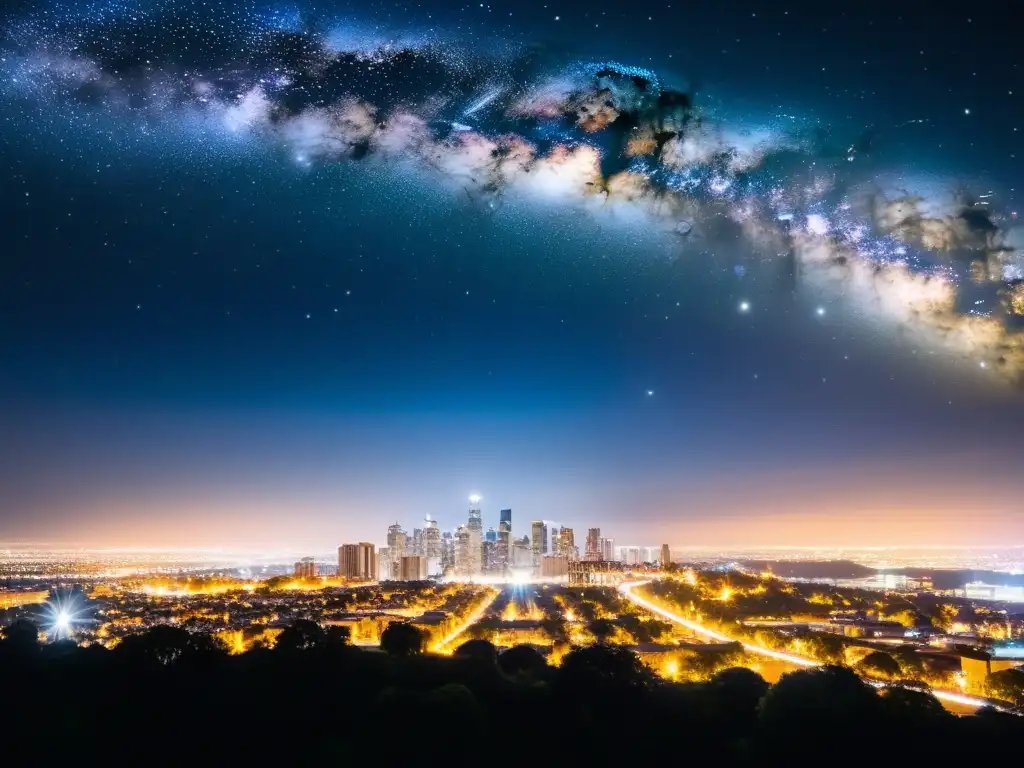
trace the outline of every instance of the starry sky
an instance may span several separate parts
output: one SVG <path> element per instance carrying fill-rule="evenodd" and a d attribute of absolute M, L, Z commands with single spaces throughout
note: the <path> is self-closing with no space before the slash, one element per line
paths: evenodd
<path fill-rule="evenodd" d="M 0 17 L 0 200 L 4 213 L 0 308 L 0 542 L 34 541 L 101 546 L 269 546 L 326 551 L 343 541 L 378 541 L 395 519 L 411 529 L 429 513 L 447 530 L 464 521 L 467 495 L 482 493 L 485 526 L 510 506 L 521 533 L 530 519 L 601 530 L 621 544 L 780 545 L 993 544 L 1024 538 L 1024 225 L 1020 224 L 1024 90 L 1018 44 L 999 4 L 981 2 L 942 12 L 923 4 L 723 3 L 697 9 L 685 3 L 291 3 L 93 0 L 87 3 L 7 2 Z"/>

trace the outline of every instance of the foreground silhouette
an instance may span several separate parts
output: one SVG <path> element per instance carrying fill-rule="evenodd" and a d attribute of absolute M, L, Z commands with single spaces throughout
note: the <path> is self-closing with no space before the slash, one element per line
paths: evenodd
<path fill-rule="evenodd" d="M 631 651 L 605 643 L 572 650 L 555 669 L 533 648 L 522 646 L 500 653 L 487 641 L 469 640 L 449 658 L 424 653 L 424 639 L 413 626 L 394 624 L 382 639 L 382 651 L 348 646 L 346 631 L 302 621 L 283 631 L 274 649 L 259 647 L 231 657 L 213 638 L 164 625 L 127 639 L 113 650 L 64 642 L 40 645 L 28 626 L 10 626 L 0 647 L 0 673 L 4 682 L 6 754 L 45 755 L 47 763 L 84 760 L 90 764 L 105 755 L 134 755 L 140 761 L 233 765 L 277 762 L 370 760 L 374 765 L 401 765 L 411 760 L 431 765 L 558 765 L 568 759 L 602 765 L 663 761 L 667 764 L 800 765 L 838 755 L 876 757 L 889 765 L 903 760 L 980 761 L 998 757 L 1024 737 L 1024 718 L 985 709 L 970 717 L 955 717 L 926 692 L 896 687 L 878 693 L 845 667 L 831 666 L 791 673 L 772 686 L 748 669 L 727 669 L 704 683 L 671 684 L 653 676 Z"/>

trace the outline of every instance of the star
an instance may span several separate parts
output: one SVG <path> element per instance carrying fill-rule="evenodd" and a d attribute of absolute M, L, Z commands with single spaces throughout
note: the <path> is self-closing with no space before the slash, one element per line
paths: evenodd
<path fill-rule="evenodd" d="M 740 312 L 745 313 L 749 311 L 750 307 L 749 302 L 744 300 L 740 302 L 739 307 L 738 306 Z"/>

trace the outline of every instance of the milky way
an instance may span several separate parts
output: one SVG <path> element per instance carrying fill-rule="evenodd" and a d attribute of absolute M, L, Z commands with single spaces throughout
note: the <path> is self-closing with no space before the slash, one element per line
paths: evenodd
<path fill-rule="evenodd" d="M 862 161 L 872 142 L 856 135 L 840 142 L 778 120 L 764 125 L 722 122 L 692 94 L 669 86 L 656 73 L 612 61 L 563 61 L 511 43 L 479 49 L 435 33 L 383 40 L 344 20 L 310 20 L 253 6 L 149 2 L 77 6 L 69 12 L 56 6 L 13 20 L 3 46 L 3 96 L 40 118 L 41 125 L 64 124 L 117 136 L 178 136 L 182 126 L 206 136 L 260 141 L 298 165 L 349 162 L 391 164 L 397 174 L 410 163 L 433 173 L 437 183 L 461 190 L 490 208 L 509 196 L 583 211 L 579 227 L 591 226 L 603 218 L 627 216 L 688 243 L 735 237 L 758 260 L 789 259 L 802 286 L 858 304 L 862 316 L 1019 384 L 1024 374 L 1024 231 L 988 188 L 966 192 L 955 178 L 922 191 L 897 174 L 880 174 Z"/>

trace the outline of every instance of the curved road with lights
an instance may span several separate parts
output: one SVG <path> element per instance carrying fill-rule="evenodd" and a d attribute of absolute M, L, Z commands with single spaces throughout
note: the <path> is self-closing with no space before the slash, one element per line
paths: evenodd
<path fill-rule="evenodd" d="M 685 627 L 694 633 L 718 642 L 735 642 L 733 639 L 663 608 L 635 593 L 635 589 L 651 582 L 650 580 L 624 583 L 619 586 L 619 592 L 635 604 L 670 621 Z M 747 643 L 741 643 L 746 652 L 790 663 L 803 667 L 819 667 L 820 663 L 811 659 Z M 976 709 L 985 706 L 994 706 L 988 700 L 981 698 L 958 693 L 933 689 L 931 693 L 940 700 Z M 876 687 L 886 687 L 882 683 L 867 681 Z M 1007 710 L 998 707 L 1002 712 Z"/>

